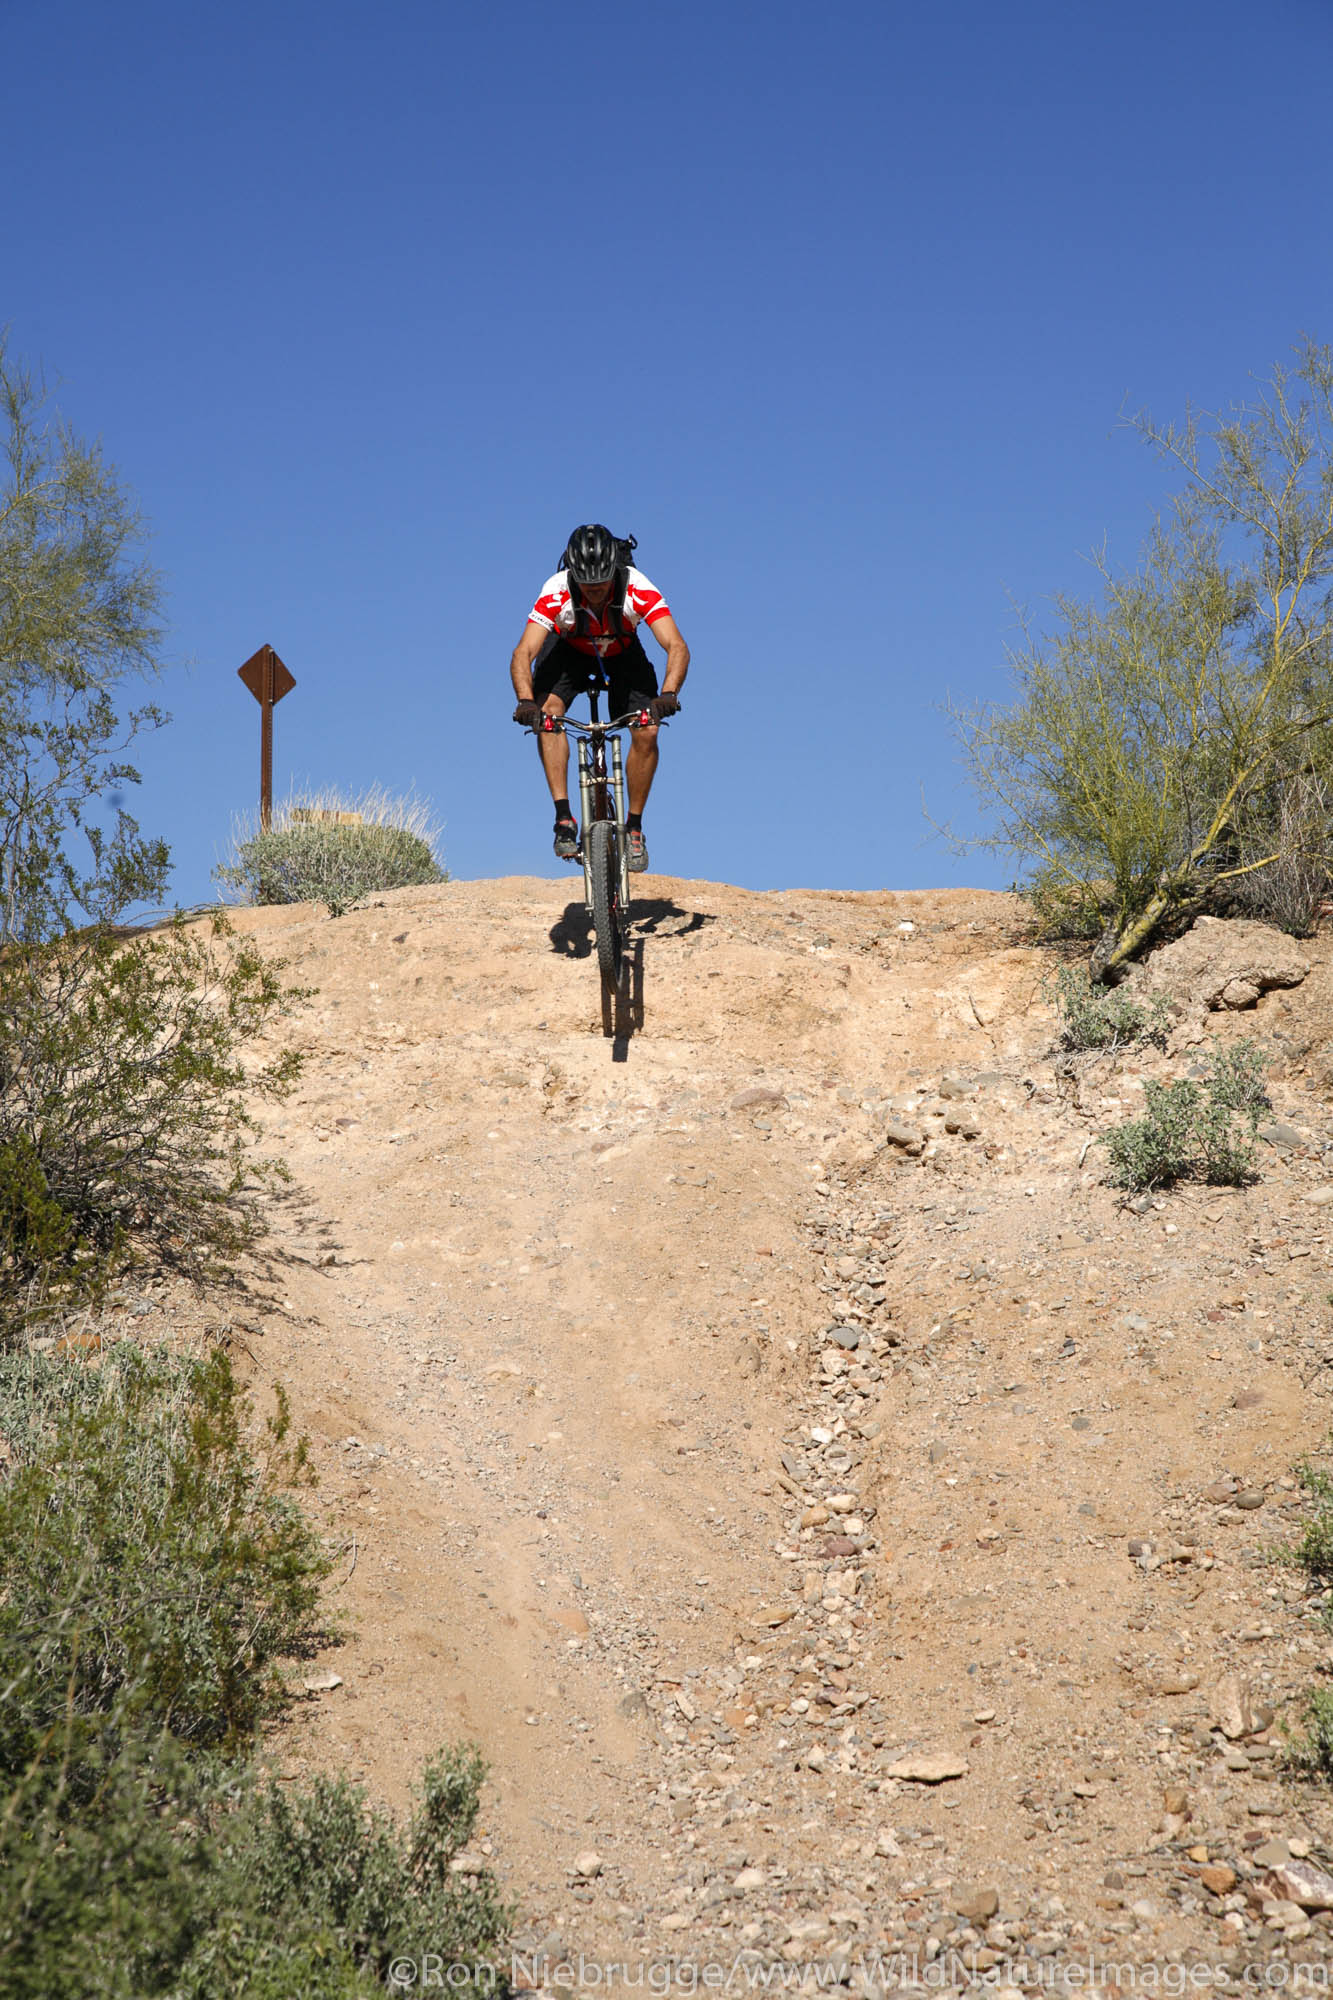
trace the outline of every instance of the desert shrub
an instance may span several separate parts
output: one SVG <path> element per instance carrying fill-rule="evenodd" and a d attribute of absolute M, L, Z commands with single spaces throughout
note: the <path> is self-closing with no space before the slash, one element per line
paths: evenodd
<path fill-rule="evenodd" d="M 261 1786 L 243 1756 L 284 1700 L 278 1664 L 322 1636 L 318 1592 L 330 1558 L 295 1498 L 308 1470 L 282 1404 L 260 1435 L 225 1358 L 140 1354 L 126 1345 L 85 1366 L 32 1350 L 0 1354 L 0 1991 L 22 1999 L 72 1990 L 122 2000 L 227 1993 L 267 2000 L 339 2000 L 380 1991 L 386 1944 L 403 1939 L 461 1953 L 494 1942 L 501 1911 L 489 1878 L 454 1875 L 448 1866 L 475 1820 L 479 1766 L 463 1752 L 428 1768 L 416 1818 L 402 1833 L 337 1783 L 294 1796 Z M 135 937 L 126 914 L 163 901 L 170 855 L 123 811 L 127 746 L 166 719 L 150 702 L 125 710 L 124 684 L 160 668 L 161 583 L 139 554 L 140 519 L 98 451 L 43 414 L 37 381 L 10 361 L 0 338 L 0 998 L 0 1334 L 92 1290 L 137 1247 L 201 1271 L 236 1247 L 256 1220 L 243 1144 L 247 1093 L 289 1085 L 295 1060 L 256 1061 L 254 1042 L 291 996 L 250 945 L 180 922 Z"/>
<path fill-rule="evenodd" d="M 0 1339 L 33 1314 L 95 1290 L 138 1238 L 164 1256 L 198 1264 L 236 1244 L 243 1122 L 241 1086 L 282 1089 L 296 1069 L 290 1057 L 245 1076 L 247 1045 L 285 1001 L 277 972 L 247 946 L 229 952 L 179 923 L 136 940 L 123 929 L 126 913 L 162 902 L 170 868 L 166 843 L 143 836 L 122 802 L 138 774 L 124 757 L 135 738 L 167 721 L 154 704 L 124 705 L 126 685 L 160 670 L 161 582 L 141 555 L 142 522 L 99 452 L 45 412 L 38 380 L 10 360 L 0 339 L 0 848 Z"/>
<path fill-rule="evenodd" d="M 1107 988 L 1094 985 L 1083 968 L 1060 966 L 1048 984 L 1061 1020 L 1060 1038 L 1063 1049 L 1072 1052 L 1104 1050 L 1149 1043 L 1164 1046 L 1167 1032 L 1167 1005 L 1159 997 L 1140 1003 L 1122 988 Z"/>
<path fill-rule="evenodd" d="M 475 1750 L 452 1749 L 425 1765 L 411 1821 L 401 1828 L 344 1781 L 320 1779 L 301 1791 L 265 1782 L 246 1759 L 259 1727 L 284 1701 L 276 1664 L 321 1637 L 318 1596 L 330 1559 L 298 1504 L 307 1469 L 282 1405 L 256 1438 L 252 1412 L 220 1351 L 198 1360 L 121 1344 L 94 1366 L 39 1353 L 0 1357 L 0 1989 L 20 2000 L 72 1989 L 127 2000 L 156 1995 L 197 2000 L 223 1992 L 256 2000 L 347 2000 L 380 1992 L 391 1956 L 428 1950 L 462 1962 L 493 1957 L 510 1918 L 488 1874 L 450 1868 L 474 1830 L 483 1771 Z"/>
<path fill-rule="evenodd" d="M 1279 1554 L 1278 1560 L 1303 1572 L 1309 1584 L 1326 1592 L 1333 1586 L 1333 1476 L 1324 1466 L 1306 1459 L 1294 1468 L 1300 1484 L 1312 1503 L 1296 1546 Z M 1303 1732 L 1289 1737 L 1288 1756 L 1296 1767 L 1310 1775 L 1333 1780 L 1333 1688 L 1317 1687 L 1308 1690 L 1302 1716 Z M 1333 1626 L 1333 1602 L 1326 1594 L 1321 1616 L 1326 1627 Z"/>
<path fill-rule="evenodd" d="M 1294 1469 L 1302 1489 L 1313 1503 L 1303 1525 L 1300 1540 L 1283 1560 L 1302 1570 L 1311 1584 L 1326 1589 L 1333 1585 L 1333 1475 L 1321 1465 L 1305 1458 Z M 1333 1603 L 1325 1604 L 1325 1622 L 1333 1625 Z"/>
<path fill-rule="evenodd" d="M 130 938 L 101 923 L 45 943 L 15 943 L 0 953 L 0 1336 L 45 1307 L 61 1307 L 101 1286 L 135 1247 L 199 1274 L 242 1245 L 260 1219 L 256 1195 L 277 1169 L 257 1166 L 246 1153 L 248 1093 L 283 1095 L 299 1073 L 299 1057 L 289 1050 L 259 1065 L 247 1059 L 249 1046 L 300 995 L 282 985 L 282 970 L 217 918 L 207 927 L 178 920 L 151 934 Z"/>
<path fill-rule="evenodd" d="M 1184 1077 L 1167 1084 L 1145 1081 L 1145 1114 L 1104 1136 L 1110 1158 L 1112 1184 L 1134 1191 L 1146 1191 L 1192 1177 L 1214 1185 L 1242 1185 L 1253 1177 L 1259 1118 L 1269 1103 L 1263 1085 L 1263 1060 L 1252 1044 L 1238 1043 L 1215 1058 L 1210 1076 L 1200 1081 Z"/>
<path fill-rule="evenodd" d="M 141 1351 L 123 1342 L 96 1367 L 37 1354 L 0 1356 L 0 1428 L 10 1465 L 0 1493 L 0 1688 L 0 1772 L 20 1773 L 47 1731 L 64 1719 L 95 1740 L 107 1713 L 166 1729 L 187 1742 L 236 1744 L 283 1704 L 276 1661 L 308 1646 L 317 1636 L 319 1588 L 332 1560 L 297 1504 L 293 1489 L 309 1479 L 303 1443 L 292 1444 L 284 1401 L 252 1442 L 252 1412 L 222 1350 L 201 1359 Z"/>
<path fill-rule="evenodd" d="M 1127 1121 L 1104 1139 L 1111 1156 L 1111 1183 L 1134 1191 L 1149 1190 L 1190 1176 L 1196 1157 L 1195 1123 L 1202 1095 L 1197 1083 L 1185 1078 L 1166 1085 L 1150 1080 L 1145 1085 L 1146 1112 L 1140 1119 Z"/>
<path fill-rule="evenodd" d="M 1265 1060 L 1257 1045 L 1243 1039 L 1218 1052 L 1213 1056 L 1208 1086 L 1211 1100 L 1221 1112 L 1256 1118 L 1265 1110 L 1271 1108 L 1264 1080 Z"/>
<path fill-rule="evenodd" d="M 1030 879 L 1013 884 L 1013 892 L 1024 899 L 1031 914 L 1033 934 L 1038 942 L 1093 941 L 1101 936 L 1107 920 L 1108 910 L 1095 885 L 1063 880 L 1051 870 L 1039 870 Z"/>
<path fill-rule="evenodd" d="M 0 1988 L 14 2000 L 32 2000 L 72 1988 L 112 2000 L 129 2000 L 167 1990 L 166 1981 L 187 1959 L 196 1936 L 206 1849 L 202 1821 L 218 1793 L 215 1778 L 198 1770 L 169 1739 L 158 1740 L 109 1713 L 96 1733 L 61 1722 L 44 1733 L 24 1767 L 0 1775 Z M 76 1763 L 81 1783 L 68 1783 L 69 1762 Z"/>
<path fill-rule="evenodd" d="M 182 2000 L 210 2000 L 218 1991 L 252 1991 L 235 1979 L 271 1953 L 328 1942 L 361 1970 L 383 1980 L 394 1957 L 436 1954 L 445 1966 L 492 1961 L 513 1917 L 488 1872 L 451 1869 L 475 1829 L 484 1768 L 476 1749 L 455 1747 L 439 1753 L 423 1767 L 408 1823 L 402 1828 L 385 1813 L 368 1809 L 362 1791 L 342 1778 L 320 1778 L 296 1797 L 272 1785 L 256 1794 L 222 1829 L 230 1868 L 233 1924 L 219 1927 L 196 1952 L 182 1984 Z M 273 1980 L 255 1991 L 273 1991 L 274 2000 L 289 1990 Z M 461 1977 L 449 1985 L 467 1990 Z"/>
<path fill-rule="evenodd" d="M 136 738 L 167 720 L 152 702 L 125 709 L 119 697 L 126 685 L 158 674 L 163 630 L 161 581 L 143 556 L 144 524 L 98 447 L 83 443 L 66 423 L 46 411 L 44 389 L 34 372 L 11 358 L 0 333 L 0 776 L 0 947 L 62 935 L 73 923 L 108 920 L 134 900 L 149 901 L 165 883 L 168 855 L 163 842 L 143 838 L 122 802 L 137 773 L 124 757 Z"/>
<path fill-rule="evenodd" d="M 500 1947 L 512 1917 L 488 1872 L 454 1872 L 450 1866 L 474 1831 L 483 1769 L 475 1750 L 450 1749 L 426 1763 L 407 1825 L 368 1808 L 362 1792 L 344 1780 L 320 1778 L 296 1790 L 183 1754 L 179 1745 L 130 1730 L 111 1731 L 88 1807 L 74 1812 L 62 1783 L 60 1731 L 55 1732 L 20 1779 L 0 1793 L 0 1981 L 13 2000 L 43 2000 L 52 1992 L 87 1991 L 118 2000 L 217 2000 L 366 2000 L 381 1992 L 392 1959 L 435 1953 L 441 1966 L 501 1963 Z M 449 1990 L 468 1991 L 468 1980 L 455 1974 Z"/>
<path fill-rule="evenodd" d="M 1291 369 L 1277 368 L 1256 399 L 1215 416 L 1171 426 L 1140 417 L 1136 428 L 1183 475 L 1183 488 L 1163 507 L 1135 566 L 1117 569 L 1101 554 L 1094 597 L 1056 596 L 1053 630 L 1030 632 L 1011 657 L 1013 700 L 953 713 L 972 778 L 993 829 L 983 842 L 1035 872 L 1047 900 L 1060 888 L 1080 912 L 1104 902 L 1107 924 L 1092 953 L 1093 971 L 1112 980 L 1135 955 L 1203 910 L 1222 913 L 1242 899 L 1301 922 L 1327 847 L 1317 828 L 1333 768 L 1333 349 L 1303 340 Z"/>
<path fill-rule="evenodd" d="M 328 793 L 296 795 L 275 809 L 271 826 L 244 825 L 235 831 L 235 860 L 215 871 L 225 886 L 259 904 L 321 901 L 336 918 L 369 893 L 447 880 L 435 852 L 439 834 L 427 807 L 412 798 L 395 798 L 377 789 L 347 801 Z"/>
<path fill-rule="evenodd" d="M 1288 1745 L 1288 1759 L 1298 1770 L 1307 1775 L 1333 1779 L 1333 1688 L 1315 1687 L 1307 1691 L 1302 1718 L 1304 1729 L 1302 1734 L 1292 1737 Z"/>

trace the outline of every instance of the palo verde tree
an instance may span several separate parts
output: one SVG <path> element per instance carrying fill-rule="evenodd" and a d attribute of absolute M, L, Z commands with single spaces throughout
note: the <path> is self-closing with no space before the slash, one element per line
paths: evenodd
<path fill-rule="evenodd" d="M 0 342 L 0 416 L 4 465 L 0 502 L 0 945 L 42 940 L 61 933 L 74 919 L 101 917 L 162 890 L 168 861 L 164 845 L 140 839 L 132 818 L 107 800 L 139 777 L 123 756 L 136 735 L 166 720 L 150 701 L 121 716 L 116 699 L 126 683 L 158 672 L 161 646 L 160 581 L 141 553 L 142 521 L 100 454 L 45 411 L 44 397 L 30 370 L 12 362 Z"/>
<path fill-rule="evenodd" d="M 1123 576 L 1099 557 L 1100 592 L 1095 599 L 1056 598 L 1057 626 L 1010 656 L 1016 698 L 1008 705 L 953 712 L 972 779 L 995 828 L 985 844 L 1019 859 L 1028 895 L 1051 926 L 1095 938 L 1093 974 L 1114 981 L 1143 947 L 1202 911 L 1259 913 L 1295 931 L 1307 927 L 1330 882 L 1330 832 L 1333 828 L 1333 349 L 1305 342 L 1292 369 L 1276 369 L 1258 398 L 1218 416 L 1163 427 L 1142 415 L 1134 427 L 1184 474 L 1184 485 L 1154 527 L 1135 570 Z"/>
<path fill-rule="evenodd" d="M 180 921 L 139 937 L 124 928 L 130 911 L 162 900 L 169 858 L 165 843 L 144 837 L 119 800 L 138 775 L 125 756 L 136 735 L 166 721 L 151 700 L 125 705 L 125 692 L 158 672 L 162 650 L 161 583 L 143 556 L 139 515 L 101 454 L 47 411 L 39 383 L 0 346 L 0 1334 L 95 1287 L 137 1244 L 194 1267 L 245 1233 L 244 1083 L 281 1089 L 294 1071 L 291 1059 L 247 1069 L 242 1050 L 283 999 L 276 971 L 249 948 L 212 939 Z"/>

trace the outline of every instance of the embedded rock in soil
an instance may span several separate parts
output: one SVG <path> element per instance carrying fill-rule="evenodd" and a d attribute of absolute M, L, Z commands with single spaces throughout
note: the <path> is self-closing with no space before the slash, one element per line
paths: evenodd
<path fill-rule="evenodd" d="M 1333 1876 L 1311 1862 L 1292 1860 L 1279 1864 L 1270 1871 L 1269 1884 L 1277 1896 L 1298 1905 L 1304 1910 L 1333 1910 Z"/>
<path fill-rule="evenodd" d="M 903 1781 L 934 1785 L 965 1776 L 969 1767 L 966 1758 L 946 1753 L 916 1753 L 902 1756 L 886 1768 L 885 1776 Z"/>
<path fill-rule="evenodd" d="M 1310 962 L 1289 936 L 1268 926 L 1246 921 L 1200 917 L 1187 934 L 1154 952 L 1134 977 L 1135 992 L 1145 996 L 1158 995 L 1181 1003 L 1189 1012 L 1253 1006 L 1263 992 L 1275 987 L 1293 987 L 1303 982 L 1310 970 Z"/>

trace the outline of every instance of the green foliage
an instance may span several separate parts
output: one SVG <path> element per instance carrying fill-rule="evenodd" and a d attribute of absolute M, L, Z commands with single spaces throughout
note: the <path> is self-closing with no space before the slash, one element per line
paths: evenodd
<path fill-rule="evenodd" d="M 427 1767 L 416 1815 L 403 1832 L 336 1782 L 296 1794 L 260 1784 L 243 1758 L 285 1699 L 278 1665 L 324 1636 L 318 1596 L 331 1559 L 295 1498 L 309 1471 L 282 1402 L 259 1434 L 223 1353 L 198 1360 L 123 1346 L 88 1366 L 29 1350 L 0 1353 L 0 1989 L 19 2000 L 74 1990 L 121 2000 L 201 2000 L 224 1992 L 264 2000 L 345 2000 L 378 1992 L 391 1946 L 470 1957 L 496 1946 L 506 1917 L 488 1877 L 453 1873 L 449 1865 L 474 1825 L 481 1768 L 470 1753 L 453 1753 Z M 123 683 L 158 669 L 160 583 L 138 554 L 139 519 L 99 454 L 43 414 L 39 387 L 0 350 L 0 1098 L 0 1333 L 14 1341 L 33 1315 L 95 1292 L 132 1249 L 203 1271 L 243 1240 L 256 1215 L 243 1152 L 248 1093 L 288 1087 L 295 1059 L 256 1060 L 255 1043 L 290 999 L 276 968 L 221 924 L 128 931 L 127 912 L 162 898 L 169 856 L 116 803 L 137 774 L 122 758 L 133 737 L 165 720 L 150 703 L 121 714 Z"/>
<path fill-rule="evenodd" d="M 1326 1589 L 1333 1586 L 1333 1474 L 1309 1460 L 1302 1460 L 1295 1469 L 1300 1485 L 1313 1503 L 1302 1530 L 1301 1538 L 1289 1557 L 1290 1562 L 1304 1571 L 1311 1584 Z M 1325 1623 L 1333 1625 L 1333 1602 L 1325 1606 Z"/>
<path fill-rule="evenodd" d="M 1061 1018 L 1061 1046 L 1071 1052 L 1112 1050 L 1138 1044 L 1165 1045 L 1167 1030 L 1167 1007 L 1160 998 L 1140 1004 L 1121 988 L 1108 989 L 1093 985 L 1084 970 L 1066 965 L 1057 969 L 1048 985 Z"/>
<path fill-rule="evenodd" d="M 1111 974 L 1154 938 L 1204 909 L 1246 911 L 1304 924 L 1329 884 L 1333 721 L 1333 350 L 1306 343 L 1292 372 L 1277 369 L 1264 397 L 1201 426 L 1161 427 L 1139 418 L 1139 432 L 1184 472 L 1186 483 L 1150 536 L 1138 568 L 1124 576 L 1099 557 L 1100 594 L 1093 602 L 1058 596 L 1055 633 L 1030 637 L 1012 657 L 1013 704 L 954 713 L 973 780 L 996 829 L 984 844 L 1012 854 L 1036 873 L 1036 898 L 1049 904 L 1060 891 L 1085 918 L 1095 904 L 1107 915 L 1094 970 Z"/>
<path fill-rule="evenodd" d="M 0 1777 L 0 1988 L 15 2000 L 35 2000 L 70 1988 L 116 2000 L 166 1993 L 171 1973 L 189 1957 L 200 1915 L 199 1891 L 208 1865 L 202 1821 L 219 1791 L 214 1774 L 195 1767 L 170 1740 L 139 1734 L 108 1716 L 97 1734 L 55 1723 L 23 1768 Z M 66 1779 L 66 1759 L 73 1753 L 81 1783 L 73 1790 Z"/>
<path fill-rule="evenodd" d="M 1145 1082 L 1145 1114 L 1123 1124 L 1104 1138 L 1111 1160 L 1110 1182 L 1131 1191 L 1145 1191 L 1193 1178 L 1214 1185 L 1242 1185 L 1253 1178 L 1259 1119 L 1269 1104 L 1263 1082 L 1263 1059 L 1251 1043 L 1238 1043 L 1215 1057 L 1211 1073 L 1203 1082 L 1184 1077 L 1165 1085 L 1150 1079 Z"/>
<path fill-rule="evenodd" d="M 1279 1559 L 1303 1571 L 1310 1584 L 1327 1592 L 1333 1584 L 1333 1475 L 1322 1466 L 1305 1459 L 1294 1468 L 1301 1486 L 1312 1502 L 1297 1545 Z M 1333 1779 L 1333 1688 L 1315 1687 L 1308 1692 L 1303 1717 L 1305 1732 L 1290 1744 L 1289 1754 L 1294 1765 L 1309 1774 Z M 1326 1598 L 1321 1613 L 1326 1627 L 1333 1626 L 1333 1600 Z"/>
<path fill-rule="evenodd" d="M 1333 1779 L 1333 1688 L 1315 1687 L 1308 1691 L 1303 1716 L 1306 1732 L 1291 1743 L 1289 1753 L 1292 1764 L 1305 1775 Z"/>
<path fill-rule="evenodd" d="M 247 1161 L 248 1094 L 285 1094 L 300 1069 L 293 1051 L 259 1064 L 247 1061 L 247 1049 L 298 996 L 249 941 L 235 941 L 224 919 L 190 926 L 179 918 L 158 932 L 134 939 L 97 924 L 47 944 L 16 942 L 0 954 L 0 1338 L 44 1309 L 59 1308 L 98 1290 L 134 1247 L 198 1273 L 244 1242 L 260 1218 L 254 1195 L 274 1173 Z"/>
<path fill-rule="evenodd" d="M 1202 1096 L 1196 1083 L 1183 1079 L 1166 1086 L 1150 1081 L 1145 1085 L 1146 1112 L 1142 1118 L 1124 1123 L 1104 1139 L 1111 1157 L 1111 1183 L 1135 1191 L 1151 1190 L 1189 1176 L 1196 1157 L 1195 1120 Z"/>
<path fill-rule="evenodd" d="M 228 1770 L 182 1753 L 171 1741 L 121 1730 L 107 1733 L 87 1806 L 75 1811 L 61 1777 L 59 1731 L 0 1802 L 0 1985 L 15 2000 L 42 2000 L 53 1992 L 87 1991 L 121 2000 L 217 2000 L 366 2000 L 381 1992 L 392 1959 L 434 1954 L 440 1966 L 503 1965 L 502 1944 L 513 1917 L 488 1873 L 450 1869 L 475 1829 L 483 1767 L 473 1749 L 443 1751 L 426 1764 L 406 1827 L 367 1807 L 363 1793 L 343 1779 L 319 1778 L 299 1789 L 262 1782 L 251 1769 Z M 505 1993 L 508 1980 L 483 1975 L 476 1990 Z M 456 1975 L 449 1989 L 467 1993 L 471 1982 Z"/>
<path fill-rule="evenodd" d="M 377 789 L 346 802 L 331 794 L 301 794 L 276 807 L 270 827 L 243 826 L 236 831 L 236 861 L 215 871 L 225 886 L 259 904 L 321 901 L 335 918 L 371 893 L 448 879 L 436 857 L 438 830 L 420 801 L 392 797 Z"/>
<path fill-rule="evenodd" d="M 219 1991 L 251 1991 L 236 1978 L 274 1951 L 325 1946 L 382 1981 L 393 1958 L 437 1954 L 445 1965 L 498 1961 L 497 1946 L 513 1919 L 489 1874 L 450 1868 L 474 1831 L 484 1768 L 474 1748 L 441 1752 L 424 1766 L 410 1820 L 402 1829 L 383 1813 L 368 1810 L 362 1792 L 343 1779 L 317 1779 L 309 1791 L 293 1796 L 275 1786 L 263 1791 L 225 1827 L 238 1923 L 218 1928 L 193 1959 L 182 1994 L 208 2000 Z M 260 1991 L 288 1992 L 271 1977 Z"/>
<path fill-rule="evenodd" d="M 475 1828 L 482 1768 L 474 1750 L 445 1751 L 425 1766 L 410 1823 L 400 1828 L 343 1780 L 318 1779 L 301 1791 L 263 1781 L 245 1758 L 262 1723 L 283 1705 L 277 1663 L 321 1638 L 318 1593 L 330 1561 L 295 1497 L 308 1475 L 303 1447 L 291 1443 L 284 1403 L 253 1443 L 253 1416 L 221 1352 L 196 1361 L 121 1345 L 95 1366 L 38 1354 L 0 1359 L 0 1991 L 22 2000 L 75 1989 L 123 2000 L 210 2000 L 220 1992 L 256 2000 L 350 2000 L 379 1992 L 392 1956 L 435 1951 L 446 1962 L 493 1958 L 510 1919 L 488 1874 L 450 1868 Z"/>
<path fill-rule="evenodd" d="M 45 409 L 42 389 L 30 371 L 12 362 L 0 339 L 0 424 L 4 429 L 0 483 L 0 950 L 14 940 L 38 941 L 61 934 L 73 920 L 111 920 L 135 898 L 151 896 L 164 882 L 168 855 L 162 842 L 143 840 L 129 814 L 101 802 L 138 777 L 122 754 L 136 736 L 166 720 L 149 702 L 121 717 L 114 697 L 121 682 L 157 672 L 162 631 L 160 580 L 139 553 L 144 531 L 138 513 L 95 447 L 85 444 Z"/>
<path fill-rule="evenodd" d="M 9 1691 L 0 1711 L 0 1770 L 16 1776 L 59 1722 L 96 1737 L 109 1710 L 195 1743 L 236 1743 L 283 1704 L 275 1662 L 316 1639 L 319 1587 L 331 1561 L 290 1491 L 309 1478 L 303 1444 L 290 1444 L 288 1411 L 281 1397 L 255 1448 L 247 1435 L 251 1412 L 220 1349 L 202 1360 L 141 1351 L 124 1342 L 93 1368 L 35 1353 L 0 1357 L 0 1427 L 10 1468 L 0 1494 L 0 1684 Z"/>
<path fill-rule="evenodd" d="M 241 1241 L 256 1212 L 244 1203 L 242 1084 L 280 1092 L 293 1080 L 295 1061 L 281 1058 L 248 1075 L 243 1052 L 290 997 L 250 945 L 227 950 L 181 923 L 136 941 L 122 926 L 131 907 L 161 900 L 169 858 L 164 843 L 145 839 L 117 801 L 138 775 L 121 754 L 137 734 L 166 720 L 150 703 L 120 714 L 119 696 L 126 681 L 158 670 L 161 583 L 140 555 L 141 521 L 99 453 L 46 413 L 37 382 L 0 349 L 0 886 L 0 1341 L 41 1313 L 95 1293 L 134 1244 L 197 1270 Z"/>
<path fill-rule="evenodd" d="M 1025 882 L 1014 884 L 1014 892 L 1022 896 L 1031 913 L 1035 938 L 1039 942 L 1083 941 L 1091 942 L 1099 938 L 1105 927 L 1107 912 L 1100 886 L 1062 880 L 1053 870 L 1039 869 Z"/>

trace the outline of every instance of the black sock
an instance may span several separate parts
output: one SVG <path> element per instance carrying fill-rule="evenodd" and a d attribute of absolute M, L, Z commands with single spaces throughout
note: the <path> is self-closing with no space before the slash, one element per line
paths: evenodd
<path fill-rule="evenodd" d="M 628 812 L 626 823 L 627 831 L 642 831 L 642 813 Z"/>
<path fill-rule="evenodd" d="M 557 821 L 573 821 L 573 816 L 568 797 L 555 800 L 555 817 Z"/>

